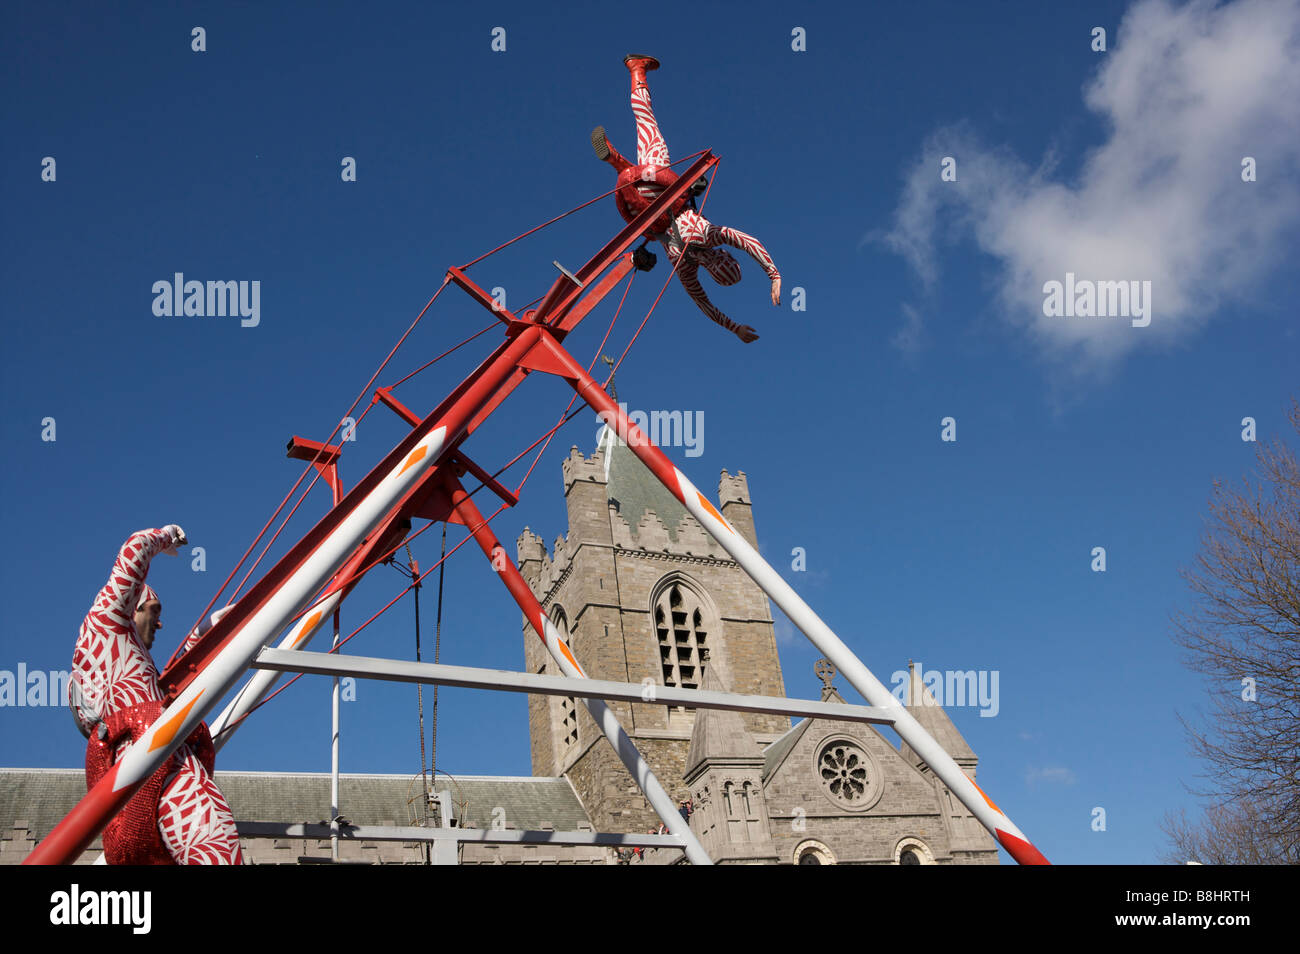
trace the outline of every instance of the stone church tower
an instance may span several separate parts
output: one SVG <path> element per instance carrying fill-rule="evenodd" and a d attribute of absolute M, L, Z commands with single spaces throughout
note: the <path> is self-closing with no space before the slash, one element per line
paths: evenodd
<path fill-rule="evenodd" d="M 997 848 L 987 833 L 908 747 L 898 748 L 871 725 L 811 718 L 793 725 L 783 716 L 613 702 L 619 719 L 664 786 L 677 800 L 693 799 L 692 828 L 717 863 L 834 864 L 997 863 Z M 526 528 L 517 542 L 520 570 L 551 620 L 567 635 L 576 656 L 594 679 L 777 696 L 786 695 L 767 596 L 608 429 L 594 455 L 586 458 L 575 446 L 562 464 L 569 532 L 557 538 L 549 556 L 543 540 Z M 529 696 L 529 726 L 533 775 L 568 777 L 596 831 L 652 831 L 660 822 L 581 703 L 569 697 Z M 917 675 L 908 697 L 912 712 L 973 779 L 977 759 L 946 714 L 925 691 Z M 722 471 L 717 495 L 722 514 L 757 549 L 747 476 Z M 557 675 L 557 667 L 524 622 L 524 646 L 528 672 Z M 647 851 L 641 863 L 677 863 L 681 851 Z M 842 703 L 825 669 L 822 700 Z"/>
<path fill-rule="evenodd" d="M 549 557 L 542 540 L 526 528 L 517 543 L 520 569 L 549 616 L 569 637 L 571 647 L 592 679 L 700 688 L 711 666 L 726 674 L 728 692 L 785 696 L 770 610 L 765 594 L 624 446 L 606 430 L 596 453 L 588 459 L 574 446 L 562 466 L 570 532 L 558 538 Z M 583 706 L 569 698 L 529 696 L 529 712 L 533 775 L 570 777 L 597 830 L 643 831 L 659 823 Z M 668 791 L 679 799 L 689 797 L 684 778 L 695 710 L 616 702 L 612 704 L 626 730 Z M 726 519 L 757 547 L 746 476 L 721 472 L 719 506 Z M 746 713 L 739 717 L 759 745 L 770 743 L 790 727 L 788 717 Z M 540 641 L 525 631 L 526 660 L 529 672 L 558 674 Z"/>

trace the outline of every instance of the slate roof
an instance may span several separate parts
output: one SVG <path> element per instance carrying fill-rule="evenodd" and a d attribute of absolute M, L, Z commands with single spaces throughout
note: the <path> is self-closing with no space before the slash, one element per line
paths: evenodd
<path fill-rule="evenodd" d="M 570 783 L 564 778 L 528 777 L 458 776 L 453 782 L 440 775 L 436 790 L 450 790 L 459 823 L 481 828 L 492 828 L 494 808 L 502 808 L 506 827 L 537 830 L 548 825 L 559 831 L 590 828 L 590 822 Z M 329 817 L 330 776 L 326 773 L 219 772 L 215 778 L 238 821 L 321 822 Z M 16 822 L 26 822 L 32 836 L 43 838 L 85 794 L 84 771 L 77 769 L 0 768 L 0 833 L 10 832 Z M 340 782 L 341 814 L 356 825 L 411 824 L 417 804 L 408 802 L 420 788 L 409 776 L 341 774 Z"/>
<path fill-rule="evenodd" d="M 84 769 L 20 769 L 0 768 L 0 834 L 7 835 L 17 823 L 25 822 L 27 827 L 35 838 L 42 838 L 74 807 L 86 791 Z"/>
<path fill-rule="evenodd" d="M 648 510 L 653 511 L 665 525 L 670 539 L 676 541 L 678 527 L 687 510 L 649 471 L 626 444 L 618 440 L 606 427 L 600 443 L 608 460 L 607 475 L 607 498 L 618 505 L 618 511 L 630 528 L 634 538 L 643 514 Z"/>
<path fill-rule="evenodd" d="M 707 760 L 716 763 L 756 760 L 762 758 L 761 750 L 751 734 L 745 728 L 739 712 L 731 710 L 699 709 L 696 714 L 685 764 L 685 777 L 690 778 L 698 766 Z M 724 691 L 713 665 L 705 672 L 703 689 L 711 691 Z"/>
<path fill-rule="evenodd" d="M 813 720 L 805 718 L 799 721 L 783 734 L 767 746 L 763 753 L 764 759 L 763 780 L 767 781 L 780 766 L 786 757 L 799 741 Z"/>

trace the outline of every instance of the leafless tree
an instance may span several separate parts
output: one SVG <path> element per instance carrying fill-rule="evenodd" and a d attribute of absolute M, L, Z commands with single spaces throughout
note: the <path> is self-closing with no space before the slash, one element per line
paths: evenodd
<path fill-rule="evenodd" d="M 1170 843 L 1161 860 L 1171 864 L 1184 864 L 1192 862 L 1209 865 L 1300 864 L 1300 848 L 1294 839 L 1272 837 L 1267 834 L 1267 825 L 1261 823 L 1260 812 L 1253 800 L 1248 798 L 1208 808 L 1199 821 L 1190 820 L 1185 810 L 1167 813 L 1162 828 Z"/>
<path fill-rule="evenodd" d="M 1190 860 L 1233 857 L 1240 863 L 1296 863 L 1300 848 L 1300 467 L 1293 449 L 1280 440 L 1258 445 L 1256 474 L 1237 487 L 1216 480 L 1201 551 L 1194 567 L 1182 573 L 1194 596 L 1192 609 L 1174 616 L 1174 638 L 1185 650 L 1186 665 L 1204 676 L 1211 701 L 1207 716 L 1196 723 L 1180 715 L 1195 754 L 1206 766 L 1199 792 L 1210 805 L 1199 828 L 1180 816 L 1167 818 L 1165 829 L 1177 851 L 1206 851 L 1210 856 Z M 1300 405 L 1294 401 L 1289 417 L 1292 428 L 1300 437 Z M 1230 844 L 1252 840 L 1258 847 Z"/>

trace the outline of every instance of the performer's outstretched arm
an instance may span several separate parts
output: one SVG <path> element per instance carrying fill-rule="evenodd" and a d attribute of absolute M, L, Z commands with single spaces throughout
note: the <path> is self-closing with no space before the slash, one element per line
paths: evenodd
<path fill-rule="evenodd" d="M 161 552 L 177 545 L 180 528 L 173 524 L 163 528 L 137 531 L 126 540 L 120 550 L 107 582 L 98 594 L 91 610 L 91 614 L 98 615 L 122 627 L 131 627 L 139 596 L 152 558 Z"/>
<path fill-rule="evenodd" d="M 752 327 L 735 323 L 713 305 L 708 298 L 698 278 L 698 264 L 688 255 L 681 262 L 677 270 L 681 283 L 700 308 L 711 320 L 737 335 L 745 343 L 751 342 L 759 337 Z"/>
<path fill-rule="evenodd" d="M 122 545 L 107 582 L 99 592 L 81 627 L 74 651 L 69 689 L 69 700 L 83 732 L 88 732 L 94 721 L 103 716 L 103 701 L 112 680 L 116 678 L 138 681 L 147 680 L 146 675 L 129 665 L 125 642 L 134 631 L 135 610 L 151 561 L 158 553 L 172 548 L 185 539 L 179 526 L 169 525 L 160 529 L 142 530 L 132 534 Z"/>
<path fill-rule="evenodd" d="M 781 276 L 771 257 L 762 243 L 746 233 L 724 226 L 717 226 L 710 223 L 708 234 L 708 245 L 714 247 L 720 244 L 726 244 L 744 251 L 752 257 L 764 270 L 772 284 L 772 300 L 774 305 L 779 305 Z"/>

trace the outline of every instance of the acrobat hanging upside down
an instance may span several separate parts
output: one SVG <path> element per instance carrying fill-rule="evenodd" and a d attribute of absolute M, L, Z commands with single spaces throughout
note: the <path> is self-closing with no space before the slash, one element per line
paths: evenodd
<path fill-rule="evenodd" d="M 698 269 L 701 264 L 720 286 L 735 285 L 742 278 L 738 261 L 719 244 L 742 249 L 758 262 L 771 281 L 771 301 L 775 307 L 780 305 L 781 277 L 763 244 L 748 234 L 707 222 L 694 208 L 694 195 L 701 190 L 698 183 L 691 196 L 655 222 L 649 235 L 663 244 L 669 261 L 675 265 L 682 284 L 707 317 L 749 343 L 760 337 L 751 326 L 734 323 L 710 302 L 699 280 Z M 651 56 L 629 55 L 623 60 L 631 75 L 631 104 L 637 123 L 638 164 L 633 165 L 610 145 L 603 126 L 594 128 L 591 139 L 597 158 L 611 164 L 618 173 L 619 191 L 614 195 L 621 214 L 630 223 L 674 176 L 668 169 L 669 153 L 654 116 L 645 72 L 659 68 L 659 62 Z"/>

